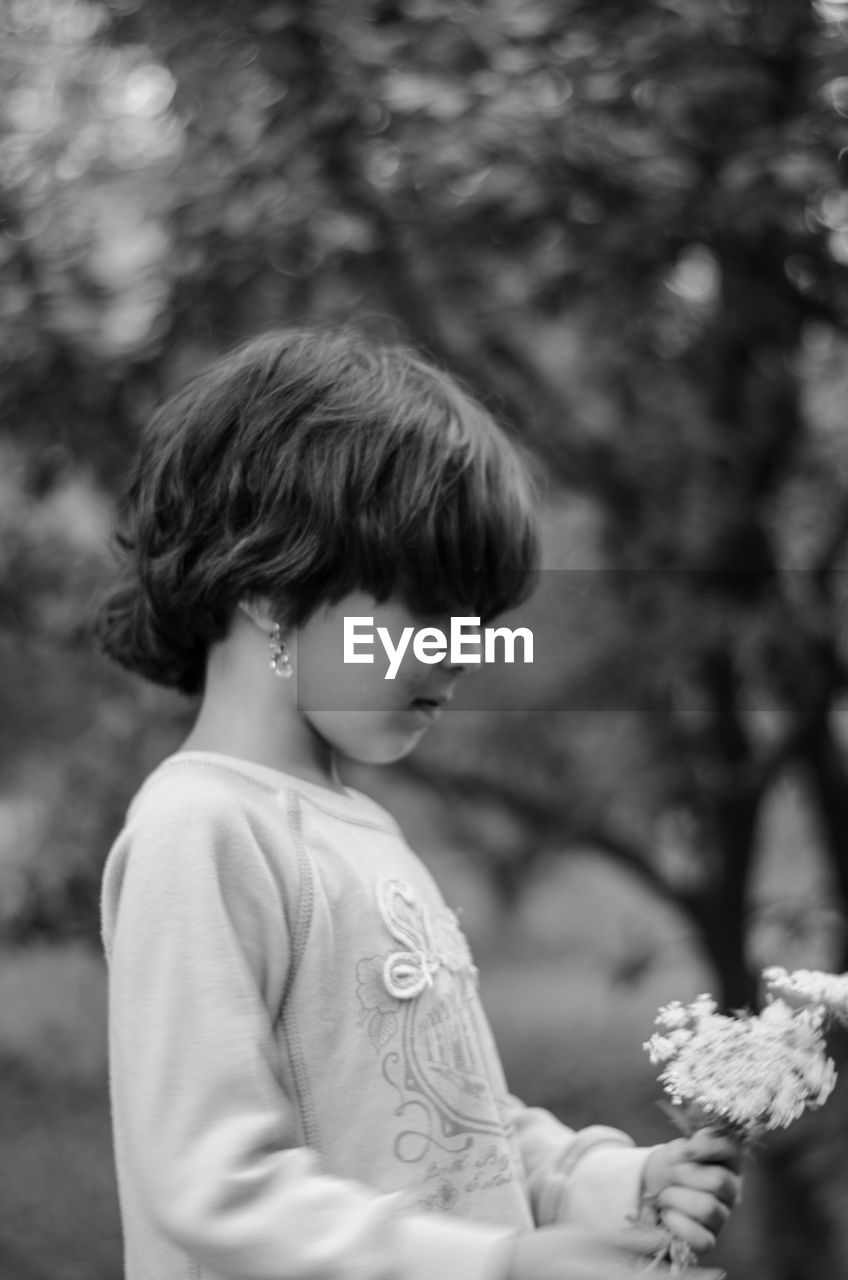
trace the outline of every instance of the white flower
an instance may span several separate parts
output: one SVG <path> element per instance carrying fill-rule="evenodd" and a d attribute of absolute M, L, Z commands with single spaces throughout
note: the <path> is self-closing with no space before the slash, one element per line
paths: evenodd
<path fill-rule="evenodd" d="M 674 1001 L 669 1004 L 660 1008 L 656 1018 L 656 1024 L 661 1026 L 668 1030 L 685 1027 L 689 1024 L 691 1015 L 688 1008 L 684 1007 L 680 1001 Z"/>
<path fill-rule="evenodd" d="M 712 1015 L 716 1012 L 718 1007 L 717 1003 L 709 993 L 703 993 L 698 995 L 690 1007 L 694 1016 L 697 1021 Z"/>
<path fill-rule="evenodd" d="M 820 1009 L 823 1016 L 848 1025 L 848 974 L 836 975 L 821 971 L 797 970 L 791 973 L 777 965 L 763 970 L 763 977 L 771 997 L 777 997 L 796 1008 L 811 1007 Z"/>
<path fill-rule="evenodd" d="M 757 1017 L 746 1013 L 730 1016 L 717 1013 L 715 1000 L 703 994 L 688 1006 L 675 1002 L 660 1009 L 655 1023 L 663 1029 L 645 1044 L 652 1061 L 662 1067 L 659 1078 L 674 1103 L 708 1121 L 733 1126 L 749 1136 L 766 1129 L 786 1127 L 808 1108 L 821 1106 L 832 1090 L 836 1076 L 834 1064 L 826 1055 L 819 1009 L 793 1008 L 781 999 L 772 1000 Z"/>
<path fill-rule="evenodd" d="M 643 1048 L 647 1050 L 651 1062 L 656 1065 L 663 1063 L 674 1056 L 676 1050 L 671 1040 L 658 1034 L 654 1034 L 648 1041 L 643 1043 Z"/>

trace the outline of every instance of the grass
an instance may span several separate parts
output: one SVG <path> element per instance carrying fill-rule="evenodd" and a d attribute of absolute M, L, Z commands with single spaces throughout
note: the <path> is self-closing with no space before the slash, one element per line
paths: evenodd
<path fill-rule="evenodd" d="M 0 1142 L 4 1154 L 0 1167 L 0 1275 L 11 1280 L 118 1280 L 121 1274 L 121 1243 L 111 1153 L 111 1141 L 103 1089 L 56 1079 L 12 1058 L 0 1062 Z"/>
<path fill-rule="evenodd" d="M 4 1157 L 0 1163 L 0 1276 L 11 1280 L 118 1280 L 121 1275 L 121 1242 L 111 1149 L 105 1057 L 105 986 L 102 964 L 83 947 L 43 948 L 2 953 L 0 961 L 0 1141 Z"/>

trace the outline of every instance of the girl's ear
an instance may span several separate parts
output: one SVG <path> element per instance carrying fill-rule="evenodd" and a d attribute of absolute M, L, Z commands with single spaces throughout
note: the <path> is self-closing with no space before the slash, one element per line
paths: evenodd
<path fill-rule="evenodd" d="M 276 622 L 269 599 L 263 596 L 257 596 L 239 601 L 238 608 L 245 613 L 258 628 L 269 635 L 273 632 Z"/>

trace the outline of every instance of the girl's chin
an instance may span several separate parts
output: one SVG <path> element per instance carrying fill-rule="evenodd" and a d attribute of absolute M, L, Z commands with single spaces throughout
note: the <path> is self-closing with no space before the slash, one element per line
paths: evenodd
<path fill-rule="evenodd" d="M 333 713 L 315 712 L 309 717 L 312 728 L 329 748 L 345 758 L 357 763 L 377 765 L 394 763 L 412 752 L 438 717 L 429 710 L 411 706 L 378 713 L 348 710 Z"/>
<path fill-rule="evenodd" d="M 419 725 L 414 730 L 374 739 L 365 742 L 361 740 L 352 745 L 349 749 L 344 746 L 338 748 L 342 755 L 358 763 L 375 765 L 392 764 L 410 754 L 417 746 L 426 732 L 429 725 Z"/>

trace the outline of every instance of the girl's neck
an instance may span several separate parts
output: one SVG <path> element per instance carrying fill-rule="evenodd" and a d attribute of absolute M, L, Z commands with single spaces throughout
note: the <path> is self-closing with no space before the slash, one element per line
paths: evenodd
<path fill-rule="evenodd" d="M 207 734 L 202 726 L 196 725 L 179 748 L 179 752 L 205 752 L 229 757 L 269 768 L 346 795 L 346 790 L 339 777 L 335 756 L 331 754 L 328 764 L 324 766 L 305 758 L 301 753 L 287 753 L 274 747 L 266 750 L 254 740 L 242 742 L 234 735 Z"/>
<path fill-rule="evenodd" d="M 339 779 L 335 751 L 299 716 L 293 700 L 275 696 L 274 677 L 268 675 L 265 666 L 259 668 L 260 682 L 232 680 L 232 669 L 210 661 L 207 671 L 206 689 L 193 727 L 181 747 L 181 751 L 204 751 L 226 755 L 271 768 L 343 793 L 345 789 Z"/>

